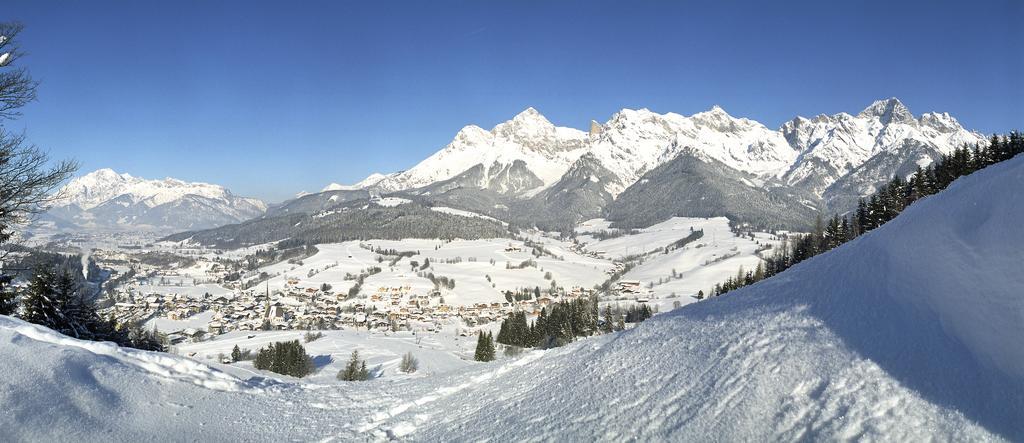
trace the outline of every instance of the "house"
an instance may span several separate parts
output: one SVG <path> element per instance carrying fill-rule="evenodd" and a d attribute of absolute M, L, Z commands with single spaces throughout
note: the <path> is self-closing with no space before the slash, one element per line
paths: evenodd
<path fill-rule="evenodd" d="M 225 328 L 223 323 L 219 322 L 210 322 L 208 325 L 208 331 L 212 334 L 218 335 L 224 333 Z"/>
<path fill-rule="evenodd" d="M 619 286 L 619 291 L 622 293 L 637 293 L 641 291 L 640 285 L 640 281 L 636 280 L 620 280 L 618 284 Z"/>

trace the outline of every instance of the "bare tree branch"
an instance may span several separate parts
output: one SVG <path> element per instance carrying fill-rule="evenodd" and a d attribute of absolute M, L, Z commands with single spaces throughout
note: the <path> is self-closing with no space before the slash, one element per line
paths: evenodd
<path fill-rule="evenodd" d="M 24 54 L 20 51 L 16 38 L 24 27 L 19 23 L 14 22 L 10 23 L 0 23 L 0 119 L 12 119 L 21 116 L 19 109 L 36 98 L 36 90 L 38 83 L 32 79 L 27 70 L 15 67 L 14 63 Z"/>

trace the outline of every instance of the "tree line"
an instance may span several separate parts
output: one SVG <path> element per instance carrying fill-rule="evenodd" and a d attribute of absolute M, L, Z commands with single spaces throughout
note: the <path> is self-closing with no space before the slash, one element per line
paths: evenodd
<path fill-rule="evenodd" d="M 103 341 L 110 341 L 122 346 L 146 350 L 165 351 L 165 338 L 156 330 L 150 331 L 143 328 L 137 323 L 129 321 L 119 323 L 113 318 L 104 319 L 99 315 L 95 303 L 82 293 L 80 286 L 73 273 L 66 269 L 57 271 L 49 267 L 39 267 L 34 273 L 25 288 L 16 294 L 20 299 L 20 303 L 13 302 L 14 297 L 5 297 L 0 306 L 0 315 L 15 315 L 25 321 L 43 326 L 68 336 L 84 340 Z"/>
<path fill-rule="evenodd" d="M 632 305 L 626 308 L 606 306 L 599 316 L 597 296 L 558 302 L 544 308 L 533 322 L 528 321 L 525 311 L 515 311 L 503 320 L 495 341 L 510 347 L 547 349 L 562 346 L 578 338 L 603 333 L 625 330 L 625 323 L 639 323 L 653 316 L 654 312 L 651 307 L 645 304 Z M 480 343 L 491 339 L 491 336 L 480 336 L 478 340 L 478 350 L 484 345 Z"/>
<path fill-rule="evenodd" d="M 753 269 L 745 271 L 741 268 L 737 274 L 718 284 L 711 290 L 711 295 L 718 296 L 776 275 L 809 258 L 828 251 L 854 239 L 892 220 L 913 202 L 946 189 L 956 179 L 987 167 L 1010 159 L 1024 151 L 1024 136 L 1016 130 L 1005 136 L 994 135 L 987 146 L 965 145 L 948 154 L 943 154 L 938 161 L 924 168 L 919 167 L 907 180 L 897 175 L 867 198 L 860 198 L 856 210 L 844 216 L 834 215 L 825 223 L 819 216 L 810 234 L 792 236 Z"/>

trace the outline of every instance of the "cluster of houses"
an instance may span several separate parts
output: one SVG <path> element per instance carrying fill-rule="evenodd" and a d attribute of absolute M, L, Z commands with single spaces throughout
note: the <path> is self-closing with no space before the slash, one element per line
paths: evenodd
<path fill-rule="evenodd" d="M 633 297 L 637 303 L 648 303 L 654 294 L 648 288 L 643 288 L 639 280 L 619 280 L 617 283 L 617 290 L 620 295 L 627 297 Z"/>

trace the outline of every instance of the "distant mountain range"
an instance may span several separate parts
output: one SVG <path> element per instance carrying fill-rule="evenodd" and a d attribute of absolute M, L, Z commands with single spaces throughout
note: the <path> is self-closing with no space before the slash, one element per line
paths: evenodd
<path fill-rule="evenodd" d="M 60 198 L 48 212 L 41 217 L 41 221 L 50 221 L 63 228 L 116 230 L 131 229 L 152 229 L 172 232 L 177 231 L 209 228 L 243 221 L 259 216 L 267 210 L 267 204 L 257 199 L 236 196 L 221 186 L 204 183 L 192 183 L 170 178 L 159 180 L 149 180 L 115 172 L 110 169 L 101 169 L 72 180 L 59 191 Z"/>
<path fill-rule="evenodd" d="M 846 113 L 793 118 L 776 131 L 750 119 L 733 117 L 719 106 L 690 116 L 624 109 L 604 123 L 592 122 L 588 132 L 556 126 L 531 107 L 488 131 L 474 125 L 463 127 L 449 144 L 408 170 L 389 174 L 376 173 L 353 185 L 330 184 L 318 193 L 302 195 L 269 208 L 260 200 L 235 196 L 221 186 L 170 179 L 146 180 L 104 169 L 73 180 L 62 190 L 66 198 L 45 216 L 59 224 L 74 227 L 121 228 L 148 227 L 180 231 L 197 231 L 259 218 L 318 216 L 316 233 L 328 232 L 333 219 L 350 227 L 371 219 L 354 215 L 380 196 L 393 196 L 414 207 L 426 226 L 443 226 L 447 236 L 459 232 L 450 219 L 422 208 L 447 207 L 483 214 L 519 226 L 566 231 L 582 220 L 603 216 L 619 227 L 645 227 L 674 216 L 724 216 L 765 229 L 808 229 L 818 213 L 845 213 L 895 174 L 908 175 L 964 144 L 988 144 L 984 135 L 965 129 L 948 113 L 926 113 L 916 118 L 898 99 L 877 100 L 855 116 Z M 267 231 L 287 239 L 288 227 L 274 220 L 274 227 L 261 233 L 261 240 L 267 240 Z M 227 226 L 226 231 L 205 237 L 242 243 Z M 259 219 L 246 226 L 246 232 L 260 232 Z M 466 234 L 474 237 L 493 228 L 489 226 Z M 389 237 L 399 236 L 393 224 L 386 230 Z M 373 235 L 372 228 L 358 227 L 362 235 Z M 393 210 L 378 210 L 377 221 Z"/>
<path fill-rule="evenodd" d="M 982 134 L 965 129 L 948 113 L 926 113 L 917 118 L 897 98 L 876 101 L 856 115 L 844 113 L 794 118 L 775 131 L 751 119 L 733 117 L 719 106 L 690 116 L 624 109 L 604 123 L 592 122 L 589 132 L 555 126 L 532 107 L 488 131 L 476 126 L 465 126 L 448 145 L 408 170 L 390 174 L 374 174 L 354 186 L 331 185 L 324 191 L 365 191 L 377 194 L 400 194 L 420 196 L 429 204 L 459 207 L 529 226 L 534 224 L 547 229 L 563 229 L 588 217 L 608 216 L 625 226 L 644 226 L 674 215 L 726 215 L 767 227 L 806 228 L 816 211 L 844 213 L 854 207 L 859 196 L 868 195 L 895 174 L 908 174 L 962 145 L 988 143 Z M 646 205 L 657 205 L 657 211 L 642 209 Z"/>

